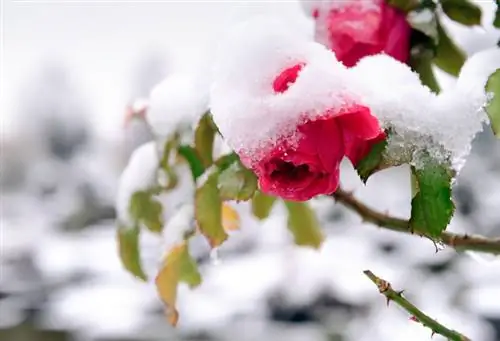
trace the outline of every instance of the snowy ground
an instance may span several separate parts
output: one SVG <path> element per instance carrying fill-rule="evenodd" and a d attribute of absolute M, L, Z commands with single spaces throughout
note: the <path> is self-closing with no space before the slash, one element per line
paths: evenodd
<path fill-rule="evenodd" d="M 28 336 L 6 336 L 6 330 L 31 315 L 37 328 L 70 330 L 77 340 L 230 340 L 236 337 L 243 340 L 351 340 L 355 341 L 427 340 L 431 334 L 394 306 L 387 308 L 383 298 L 361 272 L 368 268 L 407 292 L 408 297 L 431 316 L 479 341 L 500 341 L 500 262 L 476 255 L 459 255 L 448 249 L 437 253 L 430 242 L 377 229 L 361 222 L 359 218 L 328 199 L 313 201 L 329 237 L 320 252 L 294 247 L 286 230 L 284 213 L 279 206 L 263 225 L 253 219 L 244 203 L 238 209 L 243 218 L 242 229 L 221 249 L 219 262 L 213 263 L 204 242 L 195 243 L 195 251 L 203 272 L 204 283 L 193 292 L 184 287 L 179 294 L 180 326 L 174 331 L 166 323 L 154 287 L 137 282 L 121 269 L 116 252 L 113 207 L 119 175 L 132 149 L 149 137 L 139 123 L 123 131 L 122 120 L 125 104 L 134 97 L 143 96 L 167 73 L 210 59 L 211 45 L 230 23 L 262 10 L 298 18 L 300 11 L 296 2 L 174 3 L 18 3 L 8 0 L 3 3 L 4 47 L 2 85 L 2 182 L 0 311 L 0 340 L 36 340 Z M 455 187 L 458 212 L 449 229 L 500 236 L 500 145 L 486 132 L 476 140 L 474 150 Z M 409 212 L 409 170 L 401 168 L 375 175 L 365 188 L 346 163 L 342 176 L 343 185 L 373 207 L 405 217 Z M 493 46 L 500 37 L 499 31 L 463 28 L 452 26 L 456 39 L 470 53 Z M 145 236 L 145 258 L 151 262 L 159 255 L 159 243 L 151 236 Z M 490 11 L 494 6 L 483 2 L 482 6 Z M 454 81 L 443 77 L 445 85 Z"/>

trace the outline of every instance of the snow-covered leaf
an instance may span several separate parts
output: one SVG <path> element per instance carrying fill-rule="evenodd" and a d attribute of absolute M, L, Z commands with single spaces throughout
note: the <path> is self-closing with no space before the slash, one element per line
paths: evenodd
<path fill-rule="evenodd" d="M 161 203 L 155 200 L 152 191 L 136 191 L 132 196 L 130 202 L 130 213 L 132 217 L 137 224 L 142 224 L 147 227 L 151 231 L 157 233 L 161 232 L 163 226 L 162 215 L 162 207 Z"/>
<path fill-rule="evenodd" d="M 324 239 L 324 236 L 319 225 L 319 223 L 314 211 L 309 207 L 307 203 L 299 202 L 284 201 L 288 211 L 288 227 L 292 234 L 296 245 L 312 247 L 318 249 L 321 245 Z"/>
<path fill-rule="evenodd" d="M 119 252 L 119 256 L 123 267 L 136 277 L 142 280 L 146 281 L 147 277 L 142 268 L 140 259 L 139 240 L 139 234 L 140 232 L 137 226 L 133 227 L 129 227 L 122 225 L 118 225 L 117 230 L 117 239 Z"/>
<path fill-rule="evenodd" d="M 277 198 L 272 196 L 266 195 L 260 191 L 256 191 L 254 196 L 252 199 L 252 212 L 254 216 L 260 220 L 266 219 L 269 215 L 274 204 Z"/>
<path fill-rule="evenodd" d="M 212 120 L 210 113 L 205 113 L 200 120 L 195 131 L 195 147 L 205 167 L 209 167 L 213 161 L 213 147 L 214 143 L 215 135 L 217 131 L 215 125 Z"/>
<path fill-rule="evenodd" d="M 494 133 L 500 139 L 500 69 L 497 69 L 489 78 L 487 82 L 485 90 L 489 93 L 493 93 L 493 98 L 489 102 L 486 107 L 487 112 L 489 117 L 491 126 Z"/>
<path fill-rule="evenodd" d="M 200 231 L 208 240 L 211 247 L 216 247 L 222 244 L 227 239 L 227 235 L 222 225 L 222 202 L 218 187 L 218 173 L 212 173 L 207 179 L 196 191 L 195 198 L 195 215 Z"/>
<path fill-rule="evenodd" d="M 220 173 L 218 180 L 220 195 L 223 200 L 227 200 L 246 201 L 252 198 L 257 187 L 257 178 L 253 172 L 247 169 L 239 162 L 234 162 L 233 164 Z"/>
<path fill-rule="evenodd" d="M 415 182 L 417 192 L 412 201 L 410 225 L 413 230 L 421 232 L 432 238 L 439 237 L 446 228 L 450 221 L 453 215 L 455 207 L 451 197 L 451 188 L 452 172 L 447 166 L 428 160 L 421 170 L 412 167 L 412 171 L 415 177 L 416 183 Z"/>
<path fill-rule="evenodd" d="M 222 206 L 222 224 L 225 231 L 228 232 L 239 230 L 240 226 L 240 218 L 238 212 L 232 207 L 227 203 L 223 203 Z"/>
<path fill-rule="evenodd" d="M 205 171 L 205 167 L 201 158 L 199 154 L 196 149 L 188 145 L 181 145 L 178 149 L 178 153 L 187 161 L 190 167 L 194 181 Z"/>
<path fill-rule="evenodd" d="M 458 76 L 461 69 L 466 59 L 466 55 L 455 43 L 449 36 L 442 25 L 439 22 L 437 26 L 439 36 L 438 43 L 434 60 L 435 65 L 439 67 L 442 70 L 454 76 Z"/>
<path fill-rule="evenodd" d="M 193 288 L 201 284 L 202 279 L 195 261 L 189 254 L 187 243 L 185 242 L 170 250 L 163 262 L 162 266 L 156 278 L 155 283 L 160 297 L 166 306 L 166 312 L 169 323 L 174 326 L 177 324 L 179 315 L 175 305 L 177 296 L 177 289 L 180 282 L 184 282 Z"/>
<path fill-rule="evenodd" d="M 358 175 L 365 184 L 369 177 L 370 176 L 383 166 L 383 154 L 387 146 L 387 140 L 385 139 L 379 142 L 372 147 L 368 155 L 363 159 L 359 162 L 356 168 Z"/>
<path fill-rule="evenodd" d="M 464 25 L 468 26 L 481 25 L 481 17 L 482 15 L 481 8 L 475 4 L 467 0 L 441 0 L 440 2 L 443 10 L 446 15 L 451 19 Z"/>

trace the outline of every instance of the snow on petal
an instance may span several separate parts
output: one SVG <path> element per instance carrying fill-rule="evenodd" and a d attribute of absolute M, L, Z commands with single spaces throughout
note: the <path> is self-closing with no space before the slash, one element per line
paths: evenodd
<path fill-rule="evenodd" d="M 194 75 L 186 74 L 176 74 L 169 76 L 155 87 L 151 92 L 149 102 L 149 108 L 146 115 L 147 121 L 156 135 L 166 137 L 179 129 L 186 128 L 195 123 L 208 108 L 208 87 Z"/>
<path fill-rule="evenodd" d="M 149 142 L 142 145 L 134 151 L 126 167 L 120 177 L 116 203 L 117 214 L 119 221 L 127 224 L 131 223 L 132 218 L 130 216 L 129 210 L 130 200 L 133 194 L 138 191 L 146 190 L 155 185 L 156 181 L 156 173 L 159 163 L 155 142 Z"/>

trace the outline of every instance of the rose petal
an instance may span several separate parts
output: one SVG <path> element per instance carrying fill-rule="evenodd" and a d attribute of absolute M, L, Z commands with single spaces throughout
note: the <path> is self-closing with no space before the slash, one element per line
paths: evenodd
<path fill-rule="evenodd" d="M 372 115 L 369 108 L 364 106 L 359 105 L 349 109 L 349 110 L 340 114 L 336 118 L 337 122 L 345 138 L 352 139 L 352 137 L 359 138 L 363 140 L 367 140 L 372 139 L 378 136 L 382 130 L 381 130 L 378 119 Z"/>
<path fill-rule="evenodd" d="M 301 154 L 307 154 L 317 156 L 324 172 L 331 172 L 342 159 L 345 151 L 342 132 L 338 125 L 335 117 L 329 117 L 331 118 L 319 119 L 313 122 L 308 122 L 299 127 L 302 137 L 299 143 L 298 150 Z"/>

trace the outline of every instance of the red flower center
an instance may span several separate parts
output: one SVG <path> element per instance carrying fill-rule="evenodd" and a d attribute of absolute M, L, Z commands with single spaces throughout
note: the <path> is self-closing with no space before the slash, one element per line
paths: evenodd
<path fill-rule="evenodd" d="M 303 179 L 311 174 L 308 165 L 304 164 L 297 166 L 290 162 L 283 161 L 278 159 L 273 162 L 275 169 L 271 172 L 270 177 L 272 180 L 280 182 L 286 181 L 287 182 L 294 182 L 299 181 Z"/>
<path fill-rule="evenodd" d="M 273 87 L 274 91 L 281 93 L 285 92 L 296 80 L 298 76 L 298 74 L 305 65 L 301 63 L 294 66 L 286 69 L 279 74 L 275 79 L 273 83 Z"/>

